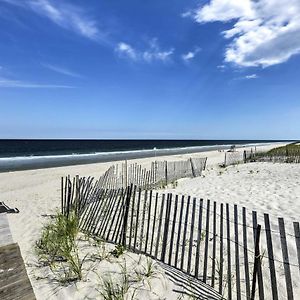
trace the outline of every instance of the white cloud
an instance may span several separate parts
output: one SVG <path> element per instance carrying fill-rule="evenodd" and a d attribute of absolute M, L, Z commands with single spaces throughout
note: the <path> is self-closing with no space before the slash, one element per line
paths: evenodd
<path fill-rule="evenodd" d="M 261 66 L 266 67 L 285 62 L 292 56 L 300 53 L 300 0 L 243 0 L 239 1 L 235 0 L 211 0 L 209 3 L 199 8 L 195 11 L 194 18 L 198 23 L 203 23 L 219 21 L 223 22 L 232 21 L 234 25 L 223 33 L 225 38 L 231 40 L 226 49 L 225 56 L 225 61 L 236 64 L 240 66 Z"/>
<path fill-rule="evenodd" d="M 116 52 L 120 54 L 121 56 L 125 56 L 133 60 L 140 61 L 144 61 L 148 62 L 159 61 L 165 62 L 170 60 L 174 52 L 174 49 L 172 48 L 168 50 L 161 50 L 157 42 L 157 39 L 153 39 L 149 42 L 150 46 L 147 49 L 142 51 L 136 49 L 130 45 L 126 43 L 122 42 L 119 43 L 116 48 Z"/>
<path fill-rule="evenodd" d="M 201 49 L 197 47 L 194 51 L 190 51 L 186 53 L 181 56 L 184 61 L 187 62 L 193 59 Z"/>
<path fill-rule="evenodd" d="M 251 75 L 247 75 L 243 78 L 248 79 L 257 79 L 258 78 L 257 74 L 249 74 Z"/>
<path fill-rule="evenodd" d="M 79 7 L 62 0 L 18 0 L 20 1 L 12 0 L 2 0 L 10 4 L 24 8 L 32 11 L 39 15 L 47 18 L 59 26 L 65 29 L 70 30 L 87 38 L 97 40 L 100 36 L 100 34 L 95 20 L 87 15 L 84 10 Z"/>
<path fill-rule="evenodd" d="M 72 86 L 64 85 L 46 84 L 34 83 L 21 81 L 17 80 L 13 80 L 4 78 L 0 78 L 0 88 L 35 88 L 42 89 L 40 88 L 53 89 L 59 89 L 63 88 L 66 89 L 75 88 Z"/>
<path fill-rule="evenodd" d="M 187 18 L 192 16 L 193 14 L 194 13 L 190 10 L 187 11 L 181 14 L 182 19 L 183 18 Z"/>
<path fill-rule="evenodd" d="M 174 49 L 171 49 L 167 51 L 154 51 L 152 50 L 146 51 L 143 53 L 143 57 L 145 61 L 150 62 L 151 62 L 155 60 L 165 61 L 169 60 L 171 55 L 174 53 Z"/>
<path fill-rule="evenodd" d="M 116 50 L 120 55 L 124 55 L 124 56 L 128 57 L 133 60 L 136 60 L 138 55 L 137 54 L 135 49 L 133 49 L 133 47 L 126 43 L 122 42 L 121 42 L 117 45 Z"/>
<path fill-rule="evenodd" d="M 48 69 L 57 73 L 59 73 L 68 76 L 77 78 L 81 78 L 83 77 L 79 74 L 69 70 L 63 67 L 58 66 L 50 64 L 42 64 L 44 67 Z"/>

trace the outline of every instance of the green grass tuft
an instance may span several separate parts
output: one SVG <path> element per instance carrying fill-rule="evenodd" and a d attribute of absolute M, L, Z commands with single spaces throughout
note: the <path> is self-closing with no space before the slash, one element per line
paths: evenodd
<path fill-rule="evenodd" d="M 51 266 L 50 267 L 53 272 L 63 269 L 64 276 L 60 277 L 60 281 L 64 283 L 76 280 L 82 280 L 82 270 L 83 260 L 80 259 L 76 240 L 79 230 L 79 221 L 77 215 L 74 213 L 70 213 L 68 217 L 60 213 L 55 216 L 55 218 L 43 228 L 41 238 L 36 243 L 35 250 L 41 262 L 45 265 Z"/>

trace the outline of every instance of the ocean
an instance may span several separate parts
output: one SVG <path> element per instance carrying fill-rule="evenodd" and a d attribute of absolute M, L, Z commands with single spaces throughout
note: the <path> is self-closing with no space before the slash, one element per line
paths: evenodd
<path fill-rule="evenodd" d="M 227 149 L 232 145 L 255 145 L 281 141 L 259 140 L 73 140 L 69 139 L 63 140 L 49 140 L 16 140 L 10 139 L 8 140 L 0 139 L 0 172 L 44 168 L 80 164 L 140 158 L 175 154 L 192 153 L 218 149 Z"/>

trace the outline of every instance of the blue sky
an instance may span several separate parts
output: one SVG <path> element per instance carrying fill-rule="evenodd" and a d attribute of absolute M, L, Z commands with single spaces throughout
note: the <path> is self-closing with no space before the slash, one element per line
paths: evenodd
<path fill-rule="evenodd" d="M 299 0 L 262 0 L 167 1 L 67 0 L 0 0 L 0 138 L 122 138 L 195 139 L 296 139 L 300 137 L 300 86 L 299 82 L 300 64 L 300 4 Z"/>

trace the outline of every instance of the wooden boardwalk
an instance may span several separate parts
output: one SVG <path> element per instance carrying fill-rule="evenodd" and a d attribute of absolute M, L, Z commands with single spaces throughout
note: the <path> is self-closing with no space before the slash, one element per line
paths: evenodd
<path fill-rule="evenodd" d="M 22 258 L 20 250 L 18 244 L 13 242 L 9 226 L 8 220 L 6 214 L 0 214 L 0 300 L 13 300 L 17 299 L 22 300 L 29 300 L 36 299 L 29 279 L 26 270 L 24 262 Z"/>

